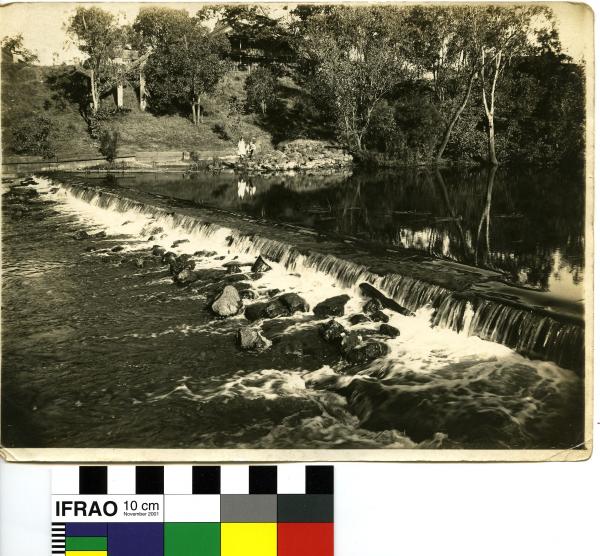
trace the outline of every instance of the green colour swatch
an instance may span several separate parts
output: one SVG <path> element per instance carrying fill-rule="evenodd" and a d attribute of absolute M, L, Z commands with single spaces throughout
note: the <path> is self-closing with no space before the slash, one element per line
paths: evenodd
<path fill-rule="evenodd" d="M 66 537 L 66 551 L 107 551 L 107 537 Z"/>
<path fill-rule="evenodd" d="M 220 556 L 220 523 L 181 523 L 164 523 L 164 556 Z"/>

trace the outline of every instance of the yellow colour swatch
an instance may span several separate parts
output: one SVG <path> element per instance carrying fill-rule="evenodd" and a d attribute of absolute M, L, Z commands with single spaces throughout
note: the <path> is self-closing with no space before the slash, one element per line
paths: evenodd
<path fill-rule="evenodd" d="M 64 556 L 107 556 L 107 551 L 66 551 Z"/>
<path fill-rule="evenodd" d="M 221 523 L 221 556 L 277 556 L 277 523 Z"/>

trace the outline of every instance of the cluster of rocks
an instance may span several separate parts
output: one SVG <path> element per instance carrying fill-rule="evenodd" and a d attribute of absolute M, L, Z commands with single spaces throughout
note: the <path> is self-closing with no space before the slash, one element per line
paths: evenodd
<path fill-rule="evenodd" d="M 44 202 L 40 197 L 40 193 L 32 186 L 38 184 L 33 178 L 29 177 L 18 181 L 13 179 L 7 180 L 3 179 L 3 183 L 8 184 L 8 189 L 3 192 L 3 196 L 2 211 L 4 215 L 17 220 L 26 215 L 35 219 L 42 219 L 57 212 L 52 210 L 47 210 L 48 203 Z"/>
<path fill-rule="evenodd" d="M 381 322 L 378 329 L 371 329 L 349 330 L 333 318 L 321 326 L 321 335 L 324 340 L 337 346 L 342 356 L 351 364 L 365 364 L 387 354 L 389 350 L 387 345 L 379 339 L 397 337 L 401 333 L 398 329 L 388 324 L 389 318 L 382 310 L 383 304 L 376 298 L 372 298 L 363 305 L 363 313 L 358 313 L 349 317 L 348 321 L 353 326 L 364 323 Z M 342 296 L 338 296 L 332 306 L 330 299 L 323 302 L 326 306 L 337 307 L 335 311 L 329 313 L 338 316 L 343 315 L 343 307 L 340 315 L 339 306 Z"/>
<path fill-rule="evenodd" d="M 252 158 L 236 162 L 235 166 L 243 167 L 245 171 L 257 172 L 261 173 L 295 171 L 320 173 L 338 169 L 352 165 L 353 161 L 352 155 L 335 145 L 325 141 L 299 139 L 292 141 L 281 143 L 276 150 L 259 153 Z"/>

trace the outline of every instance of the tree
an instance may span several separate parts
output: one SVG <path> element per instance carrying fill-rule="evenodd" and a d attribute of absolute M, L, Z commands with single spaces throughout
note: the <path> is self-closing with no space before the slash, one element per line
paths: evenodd
<path fill-rule="evenodd" d="M 25 64 L 31 64 L 39 61 L 38 55 L 23 46 L 23 38 L 22 34 L 18 34 L 12 37 L 6 37 L 2 40 L 1 45 L 3 51 L 9 53 L 13 58 L 17 58 L 21 62 Z"/>
<path fill-rule="evenodd" d="M 411 48 L 410 59 L 430 86 L 432 102 L 439 112 L 443 126 L 436 150 L 435 159 L 437 163 L 441 162 L 448 143 L 458 121 L 468 104 L 479 71 L 479 58 L 469 40 L 469 34 L 476 8 L 465 6 L 417 6 L 409 9 L 406 21 L 408 37 Z"/>
<path fill-rule="evenodd" d="M 251 72 L 246 79 L 244 86 L 246 92 L 247 104 L 250 109 L 257 112 L 260 111 L 264 117 L 268 111 L 273 105 L 277 98 L 276 94 L 277 86 L 277 78 L 271 70 L 265 67 L 259 67 Z"/>
<path fill-rule="evenodd" d="M 489 6 L 484 9 L 479 9 L 478 16 L 472 29 L 472 39 L 480 55 L 480 70 L 481 100 L 484 111 L 488 143 L 488 164 L 498 165 L 496 150 L 495 123 L 496 95 L 499 81 L 505 69 L 514 58 L 534 52 L 533 40 L 536 36 L 536 26 L 553 26 L 552 15 L 549 9 L 538 6 L 513 6 L 507 7 Z"/>
<path fill-rule="evenodd" d="M 306 22 L 304 36 L 299 40 L 298 47 L 308 72 L 312 91 L 330 110 L 340 139 L 350 148 L 357 151 L 364 151 L 364 138 L 369 128 L 373 111 L 378 103 L 410 74 L 402 29 L 403 12 L 399 9 L 385 8 L 364 8 L 336 7 L 325 13 L 318 13 Z"/>
<path fill-rule="evenodd" d="M 167 8 L 149 8 L 141 11 L 133 27 L 141 37 L 144 45 L 151 49 L 145 69 L 151 103 L 156 110 L 169 111 L 175 106 L 185 107 L 191 111 L 192 121 L 197 125 L 200 121 L 201 104 L 202 96 L 212 92 L 225 71 L 226 65 L 223 58 L 228 50 L 228 43 L 221 34 L 211 34 L 198 17 L 190 17 L 184 10 L 171 10 Z"/>
<path fill-rule="evenodd" d="M 68 32 L 77 42 L 79 49 L 88 56 L 84 67 L 89 70 L 92 106 L 94 114 L 98 109 L 102 85 L 111 80 L 117 70 L 113 62 L 118 48 L 123 44 L 125 37 L 117 26 L 113 15 L 97 7 L 78 7 L 75 13 L 69 20 Z"/>

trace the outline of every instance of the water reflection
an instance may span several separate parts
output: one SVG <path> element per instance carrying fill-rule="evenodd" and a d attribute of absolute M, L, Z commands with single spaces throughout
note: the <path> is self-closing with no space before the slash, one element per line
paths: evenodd
<path fill-rule="evenodd" d="M 256 186 L 253 185 L 251 178 L 247 177 L 239 177 L 237 184 L 237 192 L 238 198 L 242 200 L 246 197 L 253 197 L 256 193 Z"/>
<path fill-rule="evenodd" d="M 571 300 L 582 299 L 584 240 L 584 182 L 581 174 L 522 170 L 469 168 L 436 170 L 419 169 L 319 176 L 249 176 L 197 174 L 183 176 L 178 174 L 143 174 L 118 177 L 115 184 L 190 200 L 202 205 L 224 208 L 259 217 L 292 223 L 330 234 L 361 239 L 372 244 L 373 248 L 392 247 L 413 251 L 416 256 L 434 256 L 501 271 L 511 283 L 551 292 Z"/>

